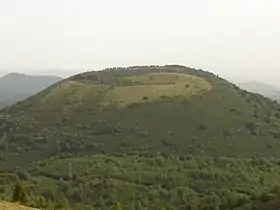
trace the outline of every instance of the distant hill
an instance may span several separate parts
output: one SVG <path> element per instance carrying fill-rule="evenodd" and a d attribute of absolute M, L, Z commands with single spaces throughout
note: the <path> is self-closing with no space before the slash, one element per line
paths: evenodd
<path fill-rule="evenodd" d="M 4 76 L 0 78 L 0 108 L 6 106 L 11 105 L 17 102 L 25 99 L 32 95 L 33 95 L 41 91 L 47 87 L 61 80 L 61 78 L 53 76 L 33 76 L 16 73 L 11 73 L 9 74 Z"/>
<path fill-rule="evenodd" d="M 258 93 L 263 95 L 274 100 L 280 100 L 280 88 L 275 87 L 270 85 L 258 82 L 252 81 L 250 82 L 240 83 L 238 84 L 241 88 L 251 92 Z"/>

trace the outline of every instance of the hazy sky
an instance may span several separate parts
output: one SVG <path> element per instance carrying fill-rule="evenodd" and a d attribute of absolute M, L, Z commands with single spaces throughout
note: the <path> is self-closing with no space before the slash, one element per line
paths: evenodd
<path fill-rule="evenodd" d="M 217 72 L 224 76 L 234 78 L 249 78 L 277 83 L 280 79 L 280 0 L 274 0 L 121 0 L 0 0 L 0 70 L 15 69 L 27 70 L 32 69 L 101 69 L 106 67 L 142 64 L 165 64 L 176 63 Z"/>

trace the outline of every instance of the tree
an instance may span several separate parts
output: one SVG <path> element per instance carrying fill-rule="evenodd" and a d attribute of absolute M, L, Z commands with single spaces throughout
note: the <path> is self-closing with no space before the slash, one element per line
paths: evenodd
<path fill-rule="evenodd" d="M 20 182 L 16 183 L 16 184 L 13 191 L 13 202 L 18 202 L 22 204 L 26 204 L 27 200 L 27 196 L 25 192 L 24 191 L 22 184 Z"/>
<path fill-rule="evenodd" d="M 37 196 L 37 206 L 41 208 L 43 207 L 44 209 L 47 205 L 47 201 L 46 200 L 43 196 L 39 196 L 38 198 Z"/>
<path fill-rule="evenodd" d="M 59 209 L 68 210 L 69 208 L 69 202 L 67 198 L 66 198 L 62 193 L 58 202 L 57 202 L 55 207 L 57 208 L 55 209 Z"/>

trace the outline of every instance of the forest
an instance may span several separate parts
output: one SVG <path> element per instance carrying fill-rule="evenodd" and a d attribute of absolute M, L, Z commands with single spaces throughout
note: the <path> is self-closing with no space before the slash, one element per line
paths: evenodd
<path fill-rule="evenodd" d="M 232 158 L 224 157 L 214 158 L 189 155 L 183 156 L 158 154 L 154 156 L 125 156 L 119 157 L 103 155 L 95 155 L 87 157 L 71 158 L 55 158 L 35 163 L 29 166 L 28 170 L 20 170 L 10 173 L 1 173 L 1 185 L 0 189 L 1 195 L 4 200 L 18 201 L 22 204 L 38 208 L 49 209 L 148 209 L 200 209 L 207 210 L 230 209 L 279 209 L 280 205 L 280 159 L 273 158 L 269 159 L 257 157 L 247 158 Z M 69 175 L 69 162 L 73 166 Z"/>

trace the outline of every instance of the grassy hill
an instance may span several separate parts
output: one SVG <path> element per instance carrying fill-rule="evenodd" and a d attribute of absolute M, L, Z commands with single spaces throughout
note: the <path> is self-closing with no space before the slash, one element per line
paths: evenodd
<path fill-rule="evenodd" d="M 129 69 L 114 69 L 97 72 L 90 72 L 72 77 L 56 85 L 25 101 L 4 110 L 0 114 L 0 125 L 2 160 L 2 165 L 11 166 L 28 163 L 36 157 L 44 159 L 58 154 L 78 155 L 98 153 L 117 154 L 146 154 L 155 152 L 185 154 L 198 154 L 232 156 L 250 156 L 254 155 L 279 156 L 280 140 L 279 128 L 280 124 L 280 106 L 276 103 L 259 95 L 246 92 L 210 73 L 179 66 L 165 66 L 163 67 L 136 67 Z"/>
<path fill-rule="evenodd" d="M 162 206 L 174 209 L 277 209 L 280 196 L 280 188 L 278 184 L 280 169 L 280 104 L 260 95 L 247 92 L 209 72 L 176 65 L 170 66 L 149 66 L 107 69 L 102 71 L 88 72 L 71 77 L 52 86 L 40 93 L 0 112 L 0 183 L 4 186 L 3 194 L 7 198 L 11 197 L 12 182 L 20 179 L 28 190 L 30 206 L 38 206 L 37 195 L 44 197 L 50 205 L 57 205 L 68 199 L 73 209 L 110 209 L 119 201 L 125 209 L 158 209 Z M 73 176 L 69 174 L 69 163 L 71 163 Z"/>

